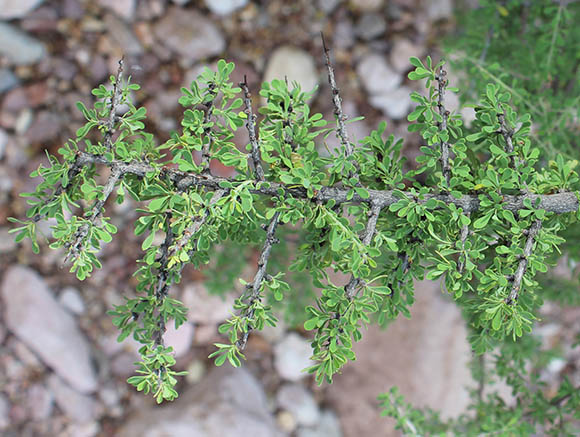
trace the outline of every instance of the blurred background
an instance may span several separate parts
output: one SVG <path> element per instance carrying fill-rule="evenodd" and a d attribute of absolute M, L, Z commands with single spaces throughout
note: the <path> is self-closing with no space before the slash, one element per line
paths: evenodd
<path fill-rule="evenodd" d="M 216 326 L 228 316 L 237 291 L 227 289 L 223 298 L 207 293 L 207 274 L 186 268 L 183 282 L 171 290 L 190 310 L 188 322 L 177 331 L 168 330 L 166 343 L 174 346 L 179 368 L 190 371 L 180 385 L 178 401 L 159 407 L 124 383 L 133 370 L 137 345 L 128 340 L 117 344 L 117 333 L 106 311 L 135 293 L 133 275 L 142 242 L 130 229 L 136 217 L 135 204 L 111 205 L 107 211 L 121 231 L 100 256 L 104 267 L 82 283 L 62 265 L 63 254 L 42 244 L 40 255 L 33 255 L 29 243 L 14 244 L 7 217 L 25 217 L 26 203 L 18 194 L 35 186 L 28 174 L 46 160 L 45 149 L 53 153 L 82 125 L 82 116 L 75 105 L 78 100 L 92 106 L 91 90 L 116 72 L 119 59 L 124 56 L 126 73 L 143 88 L 134 94 L 136 104 L 147 107 L 147 127 L 161 143 L 181 124 L 180 87 L 189 85 L 205 65 L 213 66 L 221 57 L 236 63 L 234 81 L 247 75 L 250 88 L 256 96 L 261 82 L 286 76 L 308 89 L 320 86 L 312 106 L 330 119 L 333 108 L 325 70 L 320 32 L 326 36 L 348 118 L 364 115 L 366 120 L 348 125 L 351 138 L 362 139 L 382 120 L 388 120 L 387 131 L 405 140 L 404 154 L 411 159 L 418 154 L 419 139 L 407 132 L 406 115 L 412 110 L 409 95 L 419 85 L 408 80 L 409 56 L 441 58 L 441 40 L 457 31 L 457 11 L 479 7 L 476 0 L 455 5 L 451 0 L 262 0 L 0 0 L 0 351 L 0 434 L 7 436 L 288 436 L 311 437 L 395 435 L 392 420 L 381 418 L 376 396 L 396 384 L 411 403 L 441 409 L 445 417 L 455 416 L 464 410 L 472 382 L 467 365 L 471 357 L 462 316 L 452 302 L 443 298 L 436 283 L 418 283 L 412 319 L 395 321 L 386 332 L 372 327 L 355 349 L 358 361 L 348 364 L 332 386 L 317 387 L 301 370 L 309 365 L 310 345 L 304 331 L 288 322 L 251 337 L 243 369 L 215 368 L 206 357 L 219 337 Z M 560 314 L 543 328 L 549 341 L 567 341 L 564 332 L 577 322 L 579 313 L 548 306 L 546 316 Z M 570 355 L 552 365 L 554 380 L 570 364 L 578 374 L 579 357 Z M 471 117 L 470 109 L 460 109 L 459 99 L 450 93 L 446 106 Z M 252 277 L 256 260 L 250 257 L 242 278 Z M 248 138 L 241 129 L 237 144 L 244 147 Z M 452 70 L 449 74 L 453 85 L 462 75 Z M 228 175 L 228 168 L 214 168 L 215 172 Z M 560 275 L 572 274 L 562 264 Z"/>

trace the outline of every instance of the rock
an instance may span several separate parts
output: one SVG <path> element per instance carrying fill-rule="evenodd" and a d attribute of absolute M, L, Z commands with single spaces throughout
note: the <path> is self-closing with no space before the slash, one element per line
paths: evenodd
<path fill-rule="evenodd" d="M 4 319 L 8 329 L 37 354 L 41 360 L 78 391 L 85 393 L 94 391 L 97 386 L 97 377 L 91 363 L 91 356 L 89 344 L 77 326 L 73 317 L 60 306 L 40 276 L 34 271 L 27 267 L 19 266 L 13 266 L 6 271 L 2 284 L 1 292 L 3 297 Z"/>
<path fill-rule="evenodd" d="M 120 437 L 144 436 L 149 437 L 209 437 L 213 436 L 228 437 L 250 436 L 255 437 L 281 437 L 282 433 L 277 428 L 268 407 L 266 396 L 258 381 L 244 368 L 234 369 L 226 365 L 212 370 L 200 383 L 182 391 L 178 399 L 166 406 L 140 407 L 135 414 L 127 419 L 117 434 Z"/>
<path fill-rule="evenodd" d="M 69 386 L 61 379 L 55 375 L 51 375 L 48 379 L 48 385 L 55 398 L 57 405 L 68 417 L 76 422 L 84 423 L 89 421 L 95 417 L 96 413 L 96 402 L 92 397 L 79 393 Z"/>
<path fill-rule="evenodd" d="M 174 3 L 178 5 L 182 6 L 190 2 L 192 0 L 170 0 Z"/>
<path fill-rule="evenodd" d="M 382 94 L 394 90 L 402 81 L 402 77 L 391 68 L 382 55 L 372 53 L 365 56 L 359 63 L 357 67 L 357 74 L 365 89 L 370 96 L 377 94 Z"/>
<path fill-rule="evenodd" d="M 203 361 L 199 360 L 193 360 L 187 368 L 187 374 L 185 377 L 189 384 L 195 384 L 201 381 L 206 374 L 207 370 Z"/>
<path fill-rule="evenodd" d="M 291 381 L 298 381 L 308 375 L 302 370 L 314 364 L 310 359 L 312 352 L 310 342 L 293 332 L 287 335 L 281 342 L 275 345 L 274 350 L 274 365 L 276 370 L 282 378 Z"/>
<path fill-rule="evenodd" d="M 4 56 L 12 63 L 16 65 L 27 65 L 35 63 L 43 59 L 46 55 L 46 49 L 42 43 L 20 30 L 16 27 L 6 23 L 0 22 L 0 55 Z"/>
<path fill-rule="evenodd" d="M 126 21 L 131 21 L 134 19 L 136 6 L 136 0 L 99 0 L 100 5 L 105 8 L 113 12 L 118 16 Z"/>
<path fill-rule="evenodd" d="M 276 421 L 280 429 L 285 432 L 289 434 L 293 433 L 296 430 L 297 426 L 296 420 L 292 414 L 288 411 L 282 410 L 276 416 Z"/>
<path fill-rule="evenodd" d="M 363 12 L 372 11 L 376 11 L 380 9 L 383 5 L 383 0 L 350 0 L 350 3 L 353 8 Z"/>
<path fill-rule="evenodd" d="M 276 399 L 279 407 L 290 412 L 296 420 L 298 425 L 307 426 L 313 426 L 320 420 L 320 412 L 318 406 L 313 397 L 311 392 L 300 384 L 295 383 L 293 384 L 285 384 L 278 391 Z"/>
<path fill-rule="evenodd" d="M 202 59 L 218 55 L 225 49 L 225 40 L 217 27 L 206 17 L 194 10 L 186 10 L 176 7 L 171 7 L 164 17 L 155 25 L 153 31 L 158 41 L 183 58 L 187 62 L 189 66 Z"/>
<path fill-rule="evenodd" d="M 188 320 L 195 323 L 213 325 L 222 322 L 228 318 L 233 307 L 234 300 L 233 296 L 227 296 L 225 300 L 218 296 L 210 295 L 204 285 L 200 282 L 194 282 L 184 286 L 182 297 L 182 301 L 188 309 Z"/>
<path fill-rule="evenodd" d="M 177 329 L 175 329 L 175 325 L 172 320 L 167 326 L 167 330 L 164 336 L 165 345 L 173 347 L 174 351 L 175 357 L 178 358 L 186 354 L 190 350 L 194 334 L 194 325 L 186 322 Z"/>
<path fill-rule="evenodd" d="M 72 287 L 65 287 L 61 292 L 58 299 L 60 304 L 69 311 L 74 314 L 79 315 L 85 312 L 85 304 L 79 292 L 76 288 Z"/>
<path fill-rule="evenodd" d="M 355 32 L 357 36 L 364 40 L 369 41 L 379 36 L 385 32 L 387 28 L 387 24 L 385 19 L 382 15 L 375 13 L 367 13 L 363 15 L 358 21 L 355 28 Z"/>
<path fill-rule="evenodd" d="M 107 34 L 110 35 L 124 53 L 124 54 L 136 56 L 141 55 L 144 51 L 139 40 L 134 33 L 131 27 L 124 21 L 111 14 L 107 14 L 104 19 L 107 30 Z"/>
<path fill-rule="evenodd" d="M 354 32 L 352 22 L 346 19 L 340 21 L 336 24 L 334 33 L 333 38 L 333 42 L 337 49 L 347 49 L 353 46 L 354 42 Z"/>
<path fill-rule="evenodd" d="M 212 12 L 219 15 L 228 15 L 238 9 L 243 8 L 247 4 L 248 0 L 222 0 L 218 1 L 212 0 L 205 0 L 205 4 L 208 9 Z"/>
<path fill-rule="evenodd" d="M 61 121 L 60 117 L 57 113 L 50 111 L 41 111 L 36 115 L 36 119 L 31 119 L 29 124 L 25 130 L 24 128 L 21 132 L 25 132 L 25 136 L 29 143 L 33 144 L 38 143 L 43 143 L 59 137 L 62 132 Z"/>
<path fill-rule="evenodd" d="M 8 142 L 9 138 L 7 132 L 2 129 L 0 129 L 0 161 L 4 157 Z M 2 244 L 0 241 L 0 252 L 2 252 L 1 245 Z M 0 237 L 1 241 L 2 237 Z"/>
<path fill-rule="evenodd" d="M 452 0 L 432 0 L 427 3 L 427 12 L 428 18 L 432 21 L 436 21 L 450 18 L 453 13 L 453 5 Z"/>
<path fill-rule="evenodd" d="M 299 428 L 296 433 L 296 437 L 342 437 L 342 432 L 338 418 L 333 412 L 329 410 L 323 411 L 317 424 L 312 428 Z"/>
<path fill-rule="evenodd" d="M 0 3 L 0 19 L 4 20 L 9 19 L 20 18 L 24 16 L 29 12 L 40 5 L 44 0 L 2 0 Z"/>
<path fill-rule="evenodd" d="M 272 343 L 279 342 L 277 341 L 281 340 L 286 332 L 287 327 L 282 317 L 278 317 L 278 321 L 275 327 L 265 324 L 264 328 L 260 332 L 259 330 L 259 335 L 264 338 L 267 342 Z"/>
<path fill-rule="evenodd" d="M 18 78 L 14 74 L 10 69 L 4 68 L 0 68 L 0 95 L 7 91 L 17 86 L 19 82 Z"/>
<path fill-rule="evenodd" d="M 317 2 L 318 6 L 324 13 L 328 14 L 333 12 L 342 0 L 318 0 Z"/>
<path fill-rule="evenodd" d="M 34 420 L 44 420 L 51 416 L 53 408 L 54 396 L 44 385 L 37 383 L 28 388 L 26 404 L 27 408 L 30 413 L 30 417 Z"/>
<path fill-rule="evenodd" d="M 10 405 L 8 401 L 5 396 L 1 393 L 0 394 L 0 430 L 7 428 L 10 424 L 10 419 L 9 415 Z"/>
<path fill-rule="evenodd" d="M 284 79 L 286 76 L 290 85 L 292 81 L 296 81 L 300 84 L 302 91 L 310 92 L 319 82 L 318 74 L 316 69 L 314 60 L 310 54 L 300 49 L 289 46 L 282 46 L 274 51 L 270 57 L 265 71 L 263 80 L 268 82 L 274 79 Z"/>
<path fill-rule="evenodd" d="M 381 94 L 370 95 L 369 101 L 371 105 L 381 110 L 392 119 L 397 120 L 405 118 L 408 114 L 412 103 L 410 99 L 411 90 L 404 86 L 392 90 Z"/>
<path fill-rule="evenodd" d="M 414 44 L 407 39 L 400 39 L 395 42 L 390 53 L 389 59 L 393 69 L 400 73 L 404 73 L 413 68 L 408 59 L 413 56 L 420 58 L 424 53 L 423 47 Z"/>

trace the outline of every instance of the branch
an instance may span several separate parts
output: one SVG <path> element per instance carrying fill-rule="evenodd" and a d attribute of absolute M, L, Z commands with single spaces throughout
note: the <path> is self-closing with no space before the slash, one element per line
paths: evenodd
<path fill-rule="evenodd" d="M 246 75 L 244 75 L 244 81 L 238 84 L 242 88 L 244 96 L 244 101 L 247 117 L 246 127 L 248 131 L 251 148 L 251 158 L 253 162 L 256 179 L 262 181 L 264 180 L 264 171 L 261 164 L 261 160 L 259 144 L 256 136 L 255 125 L 257 116 L 254 114 L 252 109 L 251 94 L 248 87 Z"/>
<path fill-rule="evenodd" d="M 447 130 L 447 121 L 450 113 L 444 106 L 444 97 L 445 89 L 448 83 L 446 77 L 447 73 L 441 66 L 435 78 L 438 83 L 438 99 L 437 108 L 442 120 L 439 124 L 439 131 L 442 132 Z M 441 140 L 440 143 L 441 159 L 440 157 L 441 162 L 442 172 L 446 182 L 447 187 L 449 187 L 451 172 L 449 165 L 449 145 L 448 141 Z"/>
<path fill-rule="evenodd" d="M 124 61 L 122 57 L 119 61 L 119 65 L 113 88 L 110 105 L 110 111 L 108 120 L 105 123 L 106 130 L 104 136 L 104 143 L 107 150 L 109 153 L 112 149 L 112 138 L 115 132 L 116 128 L 115 124 L 117 119 L 116 114 L 120 100 L 120 84 L 122 80 L 123 74 L 123 65 Z"/>
<path fill-rule="evenodd" d="M 256 186 L 251 192 L 270 197 L 279 197 L 281 189 L 284 195 L 317 203 L 333 200 L 338 204 L 349 203 L 358 204 L 362 203 L 375 204 L 383 209 L 400 200 L 401 193 L 410 200 L 415 201 L 419 204 L 426 204 L 431 198 L 447 204 L 453 204 L 462 209 L 464 213 L 471 213 L 480 209 L 479 195 L 463 195 L 458 199 L 449 193 L 437 194 L 427 194 L 417 199 L 416 194 L 394 190 L 368 190 L 369 197 L 364 199 L 356 193 L 349 199 L 348 197 L 350 190 L 333 187 L 323 187 L 310 198 L 306 189 L 290 187 L 284 184 L 273 182 L 266 182 Z M 554 194 L 541 195 L 528 193 L 519 195 L 503 195 L 502 208 L 507 209 L 513 212 L 527 208 L 523 203 L 528 198 L 533 204 L 539 199 L 538 208 L 550 212 L 560 214 L 578 211 L 579 205 L 578 199 L 575 192 L 563 192 Z M 216 191 L 220 189 L 220 182 L 235 182 L 235 180 L 214 176 L 210 174 L 199 174 L 183 172 L 172 168 L 165 167 L 161 169 L 178 190 L 184 190 L 191 187 L 202 187 Z M 132 174 L 139 177 L 143 177 L 149 172 L 159 171 L 158 167 L 142 162 L 125 163 L 120 161 L 107 161 L 104 157 L 80 152 L 79 165 L 102 164 L 110 167 L 117 166 L 125 174 Z"/>
<path fill-rule="evenodd" d="M 209 172 L 210 158 L 211 146 L 213 142 L 213 137 L 211 134 L 211 127 L 207 126 L 210 123 L 213 111 L 214 103 L 215 99 L 217 95 L 214 90 L 215 88 L 215 84 L 211 82 L 208 86 L 208 91 L 207 95 L 209 95 L 210 99 L 205 105 L 205 112 L 203 124 L 204 124 L 204 134 L 207 139 L 207 143 L 203 143 L 201 153 L 202 151 L 201 161 L 200 165 L 202 166 L 204 174 Z"/>
<path fill-rule="evenodd" d="M 278 240 L 275 236 L 276 229 L 279 223 L 280 212 L 276 212 L 272 218 L 267 228 L 265 242 L 261 252 L 258 264 L 258 269 L 255 275 L 251 288 L 251 292 L 248 301 L 248 306 L 251 307 L 254 301 L 260 299 L 260 291 L 262 282 L 266 275 L 266 270 L 272 247 Z M 237 345 L 242 351 L 245 347 L 252 327 L 248 324 L 246 326 L 247 330 L 243 334 L 241 339 L 237 341 Z M 251 309 L 242 316 L 247 320 L 253 319 L 255 310 Z"/>
<path fill-rule="evenodd" d="M 514 278 L 512 289 L 508 297 L 505 302 L 509 305 L 513 305 L 517 302 L 522 280 L 527 268 L 528 263 L 528 259 L 531 255 L 535 238 L 539 232 L 541 225 L 541 220 L 537 219 L 532 225 L 528 231 L 528 235 L 523 255 L 519 262 Z"/>
<path fill-rule="evenodd" d="M 365 246 L 365 247 L 370 245 L 374 236 L 376 231 L 376 227 L 378 218 L 381 211 L 381 207 L 375 203 L 371 205 L 370 215 L 363 235 L 362 242 Z M 345 292 L 348 299 L 350 300 L 354 297 L 356 288 L 357 288 L 361 281 L 353 275 L 352 275 L 349 282 L 345 287 Z"/>

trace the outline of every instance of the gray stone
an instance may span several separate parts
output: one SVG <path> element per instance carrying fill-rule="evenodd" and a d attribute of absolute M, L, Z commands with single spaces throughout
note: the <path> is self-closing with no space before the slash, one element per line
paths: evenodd
<path fill-rule="evenodd" d="M 452 0 L 430 0 L 427 4 L 427 12 L 428 18 L 432 21 L 447 19 L 451 17 L 453 12 L 453 5 Z"/>
<path fill-rule="evenodd" d="M 136 0 L 99 0 L 99 3 L 105 8 L 112 11 L 121 18 L 127 21 L 132 21 L 134 18 L 136 7 Z"/>
<path fill-rule="evenodd" d="M 12 63 L 18 65 L 27 65 L 35 63 L 43 59 L 46 55 L 46 50 L 43 44 L 14 26 L 6 23 L 0 22 L 0 55 L 4 56 Z"/>
<path fill-rule="evenodd" d="M 7 133 L 2 129 L 0 129 L 0 160 L 3 158 L 7 147 L 8 141 L 9 138 Z"/>
<path fill-rule="evenodd" d="M 215 368 L 198 384 L 182 391 L 178 399 L 165 407 L 140 407 L 133 416 L 129 417 L 118 433 L 119 437 L 143 436 L 148 437 L 211 437 L 215 436 L 226 437 L 250 436 L 255 437 L 281 437 L 282 433 L 277 428 L 268 407 L 266 396 L 260 384 L 245 368 L 234 369 L 225 365 L 223 367 Z"/>
<path fill-rule="evenodd" d="M 10 405 L 8 401 L 5 396 L 1 393 L 0 394 L 0 430 L 7 428 L 10 424 L 10 420 L 9 415 Z"/>
<path fill-rule="evenodd" d="M 194 335 L 194 325 L 187 322 L 176 329 L 173 320 L 167 325 L 167 330 L 164 336 L 165 345 L 173 347 L 175 357 L 178 358 L 184 355 L 191 350 L 191 345 Z"/>
<path fill-rule="evenodd" d="M 60 304 L 69 311 L 74 314 L 79 315 L 85 312 L 86 307 L 82 297 L 77 289 L 73 287 L 65 287 L 61 292 L 58 299 Z"/>
<path fill-rule="evenodd" d="M 9 19 L 20 18 L 24 16 L 31 11 L 40 5 L 44 0 L 0 0 L 0 19 Z"/>
<path fill-rule="evenodd" d="M 355 28 L 355 32 L 357 36 L 364 40 L 368 41 L 378 37 L 385 32 L 387 28 L 387 24 L 385 19 L 382 15 L 375 13 L 367 13 L 362 15 L 357 24 Z"/>
<path fill-rule="evenodd" d="M 318 5 L 320 9 L 324 12 L 328 14 L 334 11 L 338 5 L 343 0 L 318 0 Z"/>
<path fill-rule="evenodd" d="M 154 27 L 154 33 L 158 41 L 184 59 L 190 66 L 201 59 L 219 55 L 225 48 L 225 41 L 219 29 L 206 17 L 194 10 L 184 10 L 178 7 L 171 7 L 165 15 Z"/>
<path fill-rule="evenodd" d="M 2 283 L 1 291 L 3 299 L 5 322 L 9 330 L 36 353 L 46 365 L 50 367 L 59 375 L 78 391 L 85 393 L 94 391 L 97 386 L 97 378 L 91 362 L 91 356 L 89 344 L 77 326 L 73 317 L 60 306 L 43 280 L 36 272 L 27 267 L 21 266 L 12 266 L 7 270 Z"/>
<path fill-rule="evenodd" d="M 314 60 L 310 54 L 303 50 L 289 46 L 282 46 L 274 51 L 270 57 L 264 75 L 264 81 L 268 82 L 274 79 L 284 79 L 286 76 L 290 84 L 295 80 L 299 83 L 303 91 L 310 91 L 319 83 L 319 79 Z"/>
<path fill-rule="evenodd" d="M 312 352 L 310 342 L 293 332 L 287 335 L 281 342 L 275 345 L 274 350 L 274 366 L 279 375 L 284 379 L 291 381 L 298 381 L 308 375 L 302 370 L 314 364 L 310 359 Z"/>
<path fill-rule="evenodd" d="M 405 118 L 408 114 L 412 103 L 410 99 L 411 90 L 404 86 L 379 94 L 369 95 L 369 101 L 371 105 L 381 110 L 392 119 L 397 120 Z"/>
<path fill-rule="evenodd" d="M 293 384 L 286 384 L 281 387 L 277 394 L 277 398 L 278 406 L 291 413 L 298 425 L 307 426 L 313 426 L 320 420 L 320 411 L 317 404 L 314 399 L 311 392 L 306 389 L 303 385 L 295 383 Z"/>
<path fill-rule="evenodd" d="M 221 0 L 217 1 L 213 0 L 205 0 L 206 5 L 210 11 L 216 14 L 223 15 L 228 15 L 238 9 L 243 8 L 247 4 L 248 0 Z"/>
<path fill-rule="evenodd" d="M 0 94 L 1 94 L 15 87 L 19 84 L 19 80 L 10 69 L 4 68 L 0 68 Z"/>
<path fill-rule="evenodd" d="M 338 418 L 333 412 L 329 410 L 323 411 L 317 425 L 311 428 L 299 428 L 296 433 L 296 437 L 342 437 L 342 432 Z"/>
<path fill-rule="evenodd" d="M 127 55 L 141 55 L 144 51 L 143 47 L 130 26 L 124 21 L 112 14 L 107 14 L 105 17 L 104 22 L 106 26 L 107 32 L 123 51 Z"/>
<path fill-rule="evenodd" d="M 28 388 L 26 405 L 30 413 L 30 417 L 34 420 L 44 420 L 51 416 L 54 403 L 54 396 L 43 384 L 35 384 Z"/>
<path fill-rule="evenodd" d="M 360 11 L 377 11 L 383 6 L 384 0 L 350 0 L 350 4 L 356 9 Z"/>
<path fill-rule="evenodd" d="M 357 67 L 357 74 L 365 89 L 370 96 L 377 94 L 383 94 L 386 92 L 391 91 L 398 87 L 402 81 L 402 77 L 390 67 L 382 55 L 374 53 L 372 53 L 365 56 L 359 63 Z"/>
<path fill-rule="evenodd" d="M 420 58 L 424 52 L 423 47 L 417 45 L 406 39 L 400 39 L 395 41 L 390 53 L 389 59 L 393 69 L 400 73 L 403 73 L 413 68 L 408 59 L 413 56 Z"/>
<path fill-rule="evenodd" d="M 92 397 L 79 393 L 69 386 L 61 379 L 55 375 L 51 375 L 48 379 L 48 385 L 55 398 L 58 407 L 71 419 L 76 422 L 85 423 L 91 421 L 96 415 L 96 402 Z"/>

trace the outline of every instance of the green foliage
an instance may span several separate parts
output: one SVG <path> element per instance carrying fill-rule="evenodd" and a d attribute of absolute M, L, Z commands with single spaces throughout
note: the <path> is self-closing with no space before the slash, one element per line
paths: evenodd
<path fill-rule="evenodd" d="M 488 84 L 477 106 L 477 120 L 466 134 L 461 117 L 446 110 L 443 97 L 449 89 L 442 62 L 412 58 L 411 80 L 426 80 L 427 94 L 412 93 L 417 108 L 409 116 L 411 130 L 419 133 L 425 142 L 415 170 L 405 171 L 401 154 L 402 143 L 387 135 L 384 122 L 350 152 L 344 143 L 327 157 L 319 156 L 316 141 L 343 127 L 340 113 L 333 128 L 319 113 L 312 113 L 308 102 L 312 94 L 278 79 L 262 85 L 260 95 L 265 101 L 257 128 L 259 141 L 250 140 L 245 154 L 232 143 L 235 131 L 245 123 L 251 134 L 254 122 L 247 92 L 229 82 L 234 65 L 220 60 L 216 73 L 206 68 L 178 100 L 185 109 L 181 127 L 165 144 L 156 145 L 151 135 L 143 132 L 145 111 L 130 104 L 130 91 L 137 87 L 112 76 L 113 90 L 97 88 L 94 109 L 78 106 L 88 121 L 60 152 L 61 160 L 50 157 L 50 168 L 39 168 L 33 175 L 43 178 L 34 193 L 27 193 L 30 221 L 18 221 L 17 240 L 30 237 L 37 251 L 34 223 L 43 218 L 55 218 L 51 247 L 64 247 L 80 280 L 100 266 L 97 255 L 103 244 L 110 242 L 116 229 L 103 214 L 106 200 L 113 195 L 121 203 L 127 193 L 141 205 L 133 232 L 144 237 L 137 273 L 137 295 L 109 312 L 122 341 L 130 336 L 142 344 L 136 375 L 128 379 L 139 391 L 152 392 L 158 402 L 176 398 L 173 350 L 164 346 L 163 335 L 169 322 L 177 328 L 187 320 L 185 305 L 169 295 L 171 284 L 179 283 L 184 265 L 208 265 L 213 254 L 222 252 L 213 268 L 223 266 L 228 247 L 262 247 L 254 279 L 239 279 L 245 290 L 234 303 L 232 316 L 218 328 L 226 338 L 210 356 L 218 364 L 241 365 L 249 333 L 277 323 L 274 307 L 294 313 L 312 335 L 313 364 L 308 370 L 319 384 L 331 381 L 347 362 L 355 360 L 352 344 L 362 338 L 364 328 L 375 321 L 384 324 L 402 314 L 408 318 L 414 300 L 413 279 L 438 279 L 466 316 L 473 350 L 478 355 L 501 351 L 495 369 L 524 394 L 517 411 L 507 409 L 495 398 L 478 401 L 477 410 L 486 420 L 457 419 L 456 430 L 523 432 L 533 429 L 533 420 L 556 420 L 539 393 L 524 388 L 522 354 L 542 302 L 535 274 L 546 272 L 563 240 L 558 233 L 576 220 L 578 179 L 574 163 L 561 158 L 542 169 L 536 168 L 541 155 L 529 138 L 532 118 L 511 108 L 510 94 L 496 84 Z M 438 432 L 452 428 L 433 413 L 425 414 L 411 408 L 394 391 L 382 398 L 388 415 L 395 416 L 404 430 Z M 211 158 L 236 169 L 237 175 L 221 179 L 208 172 Z M 232 277 L 240 273 L 243 262 L 236 262 L 212 288 L 230 285 Z M 565 383 L 561 390 L 567 415 L 578 400 Z M 296 232 L 296 257 L 288 259 L 287 243 L 279 239 Z M 309 288 L 301 290 L 306 272 L 319 292 L 308 304 Z M 348 283 L 335 283 L 331 271 L 350 275 Z M 563 195 L 559 209 L 549 205 L 552 193 Z M 99 169 L 110 167 L 106 183 L 100 185 Z M 257 151 L 265 164 L 263 179 L 256 170 L 263 163 L 252 155 Z M 114 115 L 120 103 L 130 108 L 124 115 Z M 529 410 L 529 421 L 520 421 Z M 92 140 L 99 132 L 104 140 Z"/>

